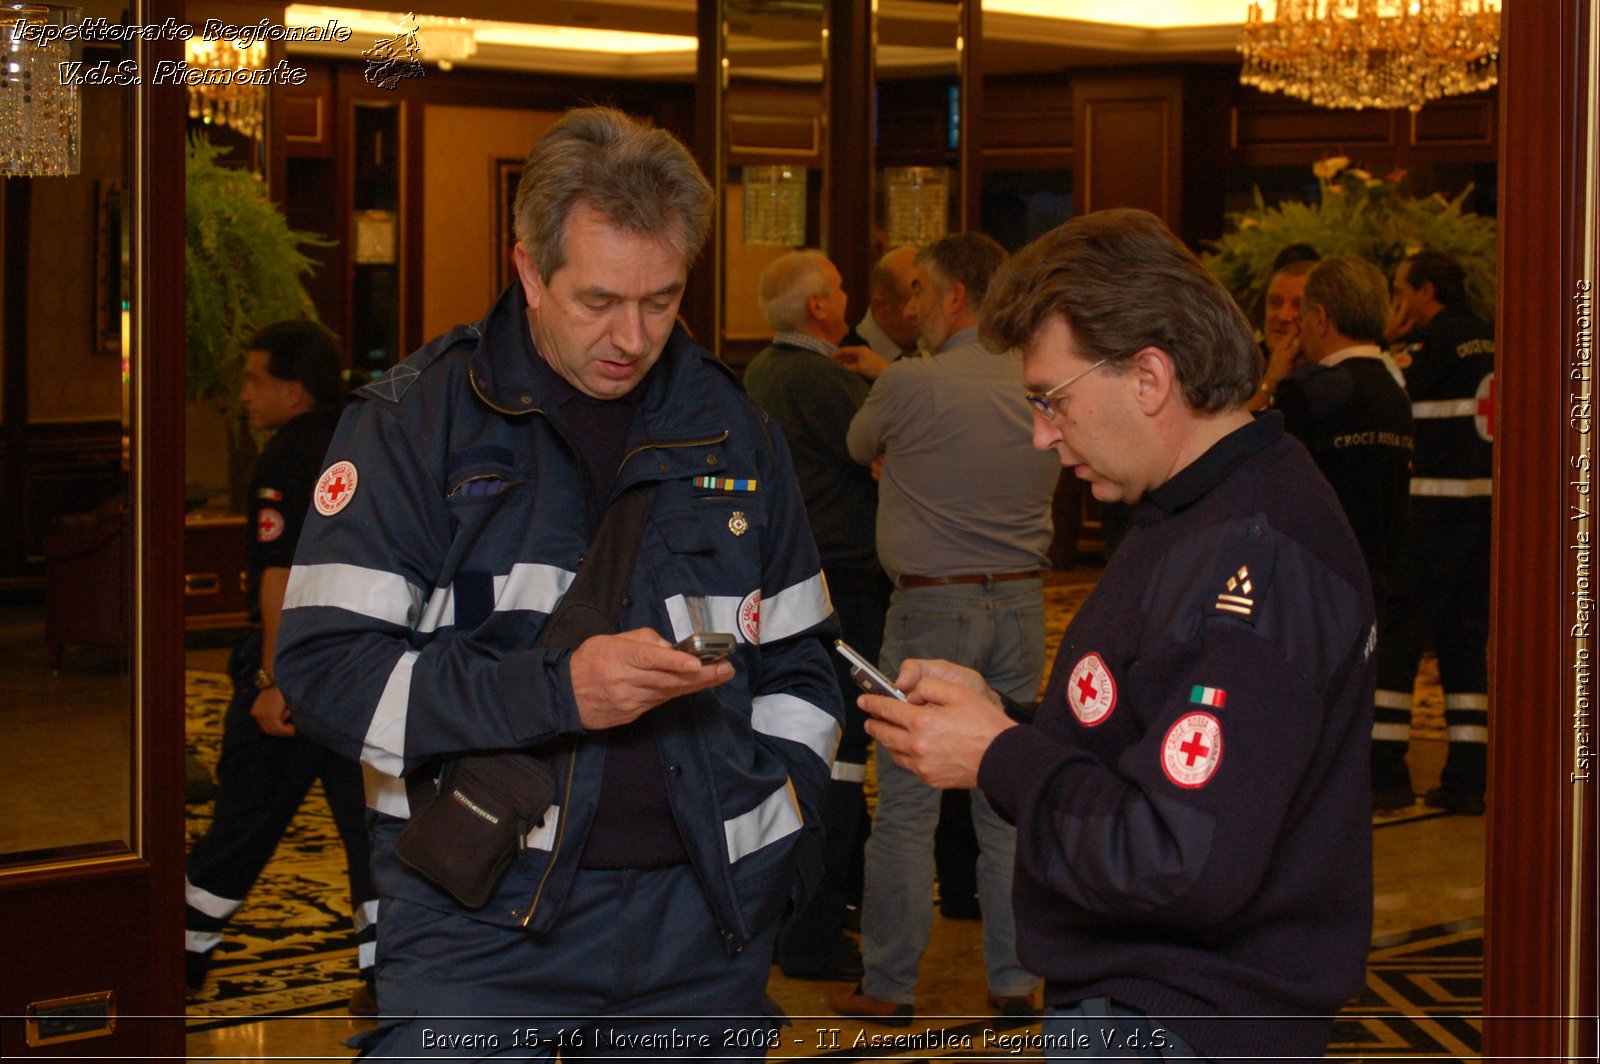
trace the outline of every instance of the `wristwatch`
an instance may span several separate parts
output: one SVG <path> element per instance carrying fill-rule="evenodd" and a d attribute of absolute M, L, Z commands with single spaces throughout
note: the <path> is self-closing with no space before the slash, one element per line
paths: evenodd
<path fill-rule="evenodd" d="M 275 677 L 263 667 L 257 669 L 254 679 L 255 685 L 259 690 L 263 690 L 272 688 L 276 686 Z"/>

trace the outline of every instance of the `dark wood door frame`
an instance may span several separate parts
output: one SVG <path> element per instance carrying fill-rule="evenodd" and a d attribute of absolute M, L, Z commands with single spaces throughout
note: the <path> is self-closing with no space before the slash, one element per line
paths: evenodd
<path fill-rule="evenodd" d="M 1570 504 L 1582 501 L 1573 484 L 1593 478 L 1573 465 L 1580 454 L 1593 455 L 1592 436 L 1574 427 L 1573 399 L 1589 394 L 1592 372 L 1581 367 L 1577 332 L 1580 281 L 1594 282 L 1583 233 L 1585 199 L 1595 194 L 1582 179 L 1586 140 L 1597 117 L 1585 97 L 1586 72 L 1594 60 L 1581 45 L 1595 6 L 1591 0 L 1554 0 L 1547 4 L 1512 3 L 1504 6 L 1501 96 L 1497 416 L 1505 429 L 1497 441 L 1491 699 L 1494 707 L 1487 852 L 1484 1059 L 1594 1059 L 1594 784 L 1573 782 L 1576 699 L 1590 695 L 1589 677 L 1574 667 L 1580 653 L 1592 653 L 1592 637 L 1575 633 L 1579 564 L 1589 563 Z M 1574 837 L 1573 813 L 1586 808 L 1589 830 Z M 1564 1018 L 1590 1011 L 1584 1026 Z"/>
<path fill-rule="evenodd" d="M 151 87 L 136 98 L 134 161 L 134 292 L 137 365 L 132 400 L 136 414 L 133 455 L 137 533 L 132 689 L 136 700 L 134 837 L 131 852 L 109 858 L 47 865 L 0 875 L 0 1057 L 55 1056 L 182 1059 L 184 1052 L 182 961 L 184 846 L 184 780 L 182 535 L 184 447 L 184 91 L 181 86 Z M 115 995 L 116 1029 L 95 1039 L 29 1048 L 27 1026 L 20 1019 L 30 1003 L 109 991 Z M 132 21 L 185 23 L 184 0 L 146 0 L 132 4 Z M 141 41 L 136 58 L 147 79 L 158 61 L 182 61 L 181 40 Z"/>

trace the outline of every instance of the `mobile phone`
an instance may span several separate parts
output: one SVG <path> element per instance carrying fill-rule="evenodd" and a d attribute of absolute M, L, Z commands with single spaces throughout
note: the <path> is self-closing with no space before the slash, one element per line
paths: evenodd
<path fill-rule="evenodd" d="M 710 633 L 694 633 L 675 644 L 675 649 L 695 655 L 704 664 L 724 659 L 734 651 L 737 642 L 733 633 Z"/>
<path fill-rule="evenodd" d="M 851 664 L 850 675 L 866 693 L 891 697 L 906 702 L 906 695 L 898 689 L 876 668 L 857 651 L 842 640 L 836 640 L 835 645 L 837 652 Z"/>

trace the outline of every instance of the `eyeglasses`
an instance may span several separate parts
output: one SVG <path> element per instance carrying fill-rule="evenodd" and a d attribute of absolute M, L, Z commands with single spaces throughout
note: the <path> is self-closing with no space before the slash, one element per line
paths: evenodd
<path fill-rule="evenodd" d="M 1027 401 L 1048 421 L 1055 421 L 1056 411 L 1053 396 L 1101 366 L 1112 360 L 1108 357 L 1100 360 L 1066 380 L 1042 392 L 1029 392 L 1026 396 Z"/>

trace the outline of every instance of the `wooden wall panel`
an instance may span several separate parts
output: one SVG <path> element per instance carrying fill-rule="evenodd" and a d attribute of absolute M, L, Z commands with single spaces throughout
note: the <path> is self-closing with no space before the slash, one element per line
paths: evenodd
<path fill-rule="evenodd" d="M 1079 79 L 1074 81 L 1076 177 L 1075 209 L 1079 214 L 1112 207 L 1136 207 L 1154 212 L 1176 230 L 1181 223 L 1183 130 L 1182 117 L 1183 84 L 1180 78 Z"/>

